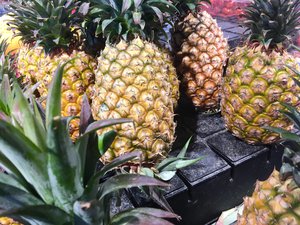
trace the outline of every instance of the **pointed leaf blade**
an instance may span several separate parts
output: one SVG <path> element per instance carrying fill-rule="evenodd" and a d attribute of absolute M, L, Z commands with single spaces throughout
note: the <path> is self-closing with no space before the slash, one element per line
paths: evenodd
<path fill-rule="evenodd" d="M 83 192 L 83 187 L 81 181 L 81 172 L 79 156 L 76 151 L 74 146 L 69 136 L 67 129 L 65 125 L 60 117 L 56 117 L 51 121 L 49 123 L 47 141 L 49 151 L 48 158 L 48 170 L 49 178 L 53 194 L 55 197 L 55 204 L 61 208 L 68 212 L 72 212 L 72 205 L 75 200 L 80 197 Z"/>
<path fill-rule="evenodd" d="M 101 184 L 99 191 L 99 198 L 100 200 L 105 196 L 110 193 L 117 191 L 121 189 L 134 187 L 147 186 L 155 186 L 166 187 L 170 186 L 168 184 L 153 178 L 146 176 L 139 175 L 135 174 L 121 174 L 113 177 L 107 180 L 105 183 Z"/>
<path fill-rule="evenodd" d="M 30 221 L 34 222 L 33 224 L 37 223 L 37 221 L 39 225 L 72 225 L 73 223 L 71 216 L 66 213 L 59 208 L 54 206 L 48 205 L 33 205 L 35 206 L 30 206 L 18 208 L 15 208 L 5 212 L 0 213 L 0 216 L 20 216 L 25 217 L 26 221 Z"/>
<path fill-rule="evenodd" d="M 117 167 L 122 165 L 127 162 L 136 158 L 141 157 L 141 152 L 136 151 L 131 153 L 125 154 L 113 160 L 113 161 L 106 165 L 102 167 L 100 171 L 94 174 L 94 175 L 90 180 L 85 190 L 84 197 L 84 199 L 88 200 L 92 199 L 96 195 L 98 188 L 99 185 L 98 184 L 101 177 L 102 177 L 108 172 Z"/>
<path fill-rule="evenodd" d="M 11 163 L 12 161 L 14 165 L 22 175 L 29 183 L 33 185 L 36 190 L 46 203 L 51 203 L 53 199 L 52 194 L 48 180 L 47 170 L 45 163 L 47 161 L 46 156 L 42 151 L 16 128 L 10 124 L 4 121 L 0 121 L 0 151 Z"/>
<path fill-rule="evenodd" d="M 26 206 L 37 205 L 43 204 L 43 202 L 34 196 L 26 192 L 25 191 L 10 185 L 6 184 L 0 182 L 0 212 L 3 212 Z"/>
<path fill-rule="evenodd" d="M 113 142 L 115 138 L 117 135 L 117 133 L 113 130 L 110 131 L 98 136 L 98 149 L 101 155 L 102 155 L 106 152 Z"/>
<path fill-rule="evenodd" d="M 185 157 L 186 153 L 187 150 L 189 146 L 192 139 L 192 137 L 190 137 L 180 152 L 180 153 L 176 156 L 180 158 Z"/>

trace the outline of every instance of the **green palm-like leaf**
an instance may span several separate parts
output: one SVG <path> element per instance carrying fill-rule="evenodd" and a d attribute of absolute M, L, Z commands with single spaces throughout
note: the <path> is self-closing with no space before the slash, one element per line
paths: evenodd
<path fill-rule="evenodd" d="M 4 168 L 6 172 L 12 176 L 13 176 L 20 181 L 22 181 L 22 183 L 26 183 L 26 181 L 22 175 L 16 167 L 8 158 L 4 156 L 2 152 L 0 150 L 0 164 L 2 168 Z"/>
<path fill-rule="evenodd" d="M 141 157 L 141 152 L 134 152 L 126 154 L 125 154 L 115 159 L 110 163 L 102 167 L 101 170 L 94 174 L 91 178 L 85 190 L 83 197 L 84 200 L 88 200 L 92 199 L 92 197 L 97 195 L 99 184 L 98 184 L 99 179 L 105 175 L 108 172 L 119 166 L 120 166 L 127 162 L 136 158 Z"/>
<path fill-rule="evenodd" d="M 89 125 L 86 130 L 82 136 L 89 134 L 96 131 L 96 130 L 111 126 L 123 123 L 131 123 L 134 121 L 131 119 L 123 118 L 125 119 L 109 119 L 97 121 L 94 122 Z"/>
<path fill-rule="evenodd" d="M 49 178 L 53 194 L 55 197 L 55 205 L 61 208 L 70 213 L 72 210 L 73 202 L 80 197 L 83 192 L 83 186 L 81 176 L 81 170 L 77 167 L 80 167 L 80 161 L 79 156 L 75 150 L 74 146 L 71 140 L 68 135 L 68 132 L 65 125 L 60 118 L 54 118 L 50 124 L 48 128 L 47 144 L 49 149 L 48 160 L 48 168 Z"/>
<path fill-rule="evenodd" d="M 30 223 L 30 224 L 47 225 L 70 225 L 74 224 L 71 216 L 59 208 L 49 205 L 32 205 L 34 206 L 29 206 L 16 208 L 0 213 L 0 216 L 21 216 L 24 218 L 24 222 L 26 221 Z"/>
<path fill-rule="evenodd" d="M 115 138 L 117 135 L 117 133 L 113 130 L 110 131 L 98 136 L 98 148 L 100 152 L 101 156 L 102 155 L 106 152 L 113 142 Z"/>
<path fill-rule="evenodd" d="M 6 184 L 17 188 L 24 191 L 29 192 L 30 189 L 27 187 L 29 187 L 27 183 L 23 183 L 22 180 L 19 180 L 15 177 L 11 175 L 1 172 L 0 175 L 0 183 Z"/>
<path fill-rule="evenodd" d="M 121 174 L 113 177 L 107 180 L 105 183 L 101 184 L 98 193 L 100 201 L 103 198 L 108 194 L 115 192 L 121 189 L 128 188 L 146 186 L 156 186 L 167 187 L 170 185 L 153 178 L 147 176 L 143 176 L 135 174 Z"/>
<path fill-rule="evenodd" d="M 43 202 L 36 197 L 25 191 L 15 187 L 11 185 L 5 184 L 1 182 L 0 183 L 0 213 L 6 213 L 7 211 L 12 210 L 16 208 L 21 208 L 26 206 L 39 205 L 43 204 Z"/>
<path fill-rule="evenodd" d="M 47 100 L 46 114 L 47 132 L 47 145 L 49 153 L 47 162 L 49 178 L 53 194 L 55 197 L 55 204 L 67 212 L 71 212 L 73 207 L 73 202 L 80 197 L 83 192 L 82 175 L 82 171 L 80 158 L 69 136 L 67 128 L 60 117 L 61 111 L 61 86 L 63 74 L 63 70 L 66 63 L 63 65 L 58 67 L 52 82 Z"/>
<path fill-rule="evenodd" d="M 114 216 L 112 219 L 111 225 L 128 224 L 135 225 L 133 224 L 153 225 L 153 224 L 160 225 L 169 225 L 173 224 L 161 218 L 177 218 L 177 215 L 176 215 L 172 213 L 157 209 L 149 208 L 136 208 L 138 209 L 134 209 L 120 213 Z"/>
<path fill-rule="evenodd" d="M 284 129 L 280 128 L 271 127 L 267 127 L 268 130 L 275 132 L 279 134 L 280 134 L 281 138 L 292 141 L 299 142 L 300 142 L 300 136 L 296 134 L 290 132 Z"/>
<path fill-rule="evenodd" d="M 32 109 L 29 105 L 28 103 L 28 99 L 25 98 L 18 84 L 14 83 L 14 91 L 15 99 L 14 97 L 15 105 L 20 109 L 21 113 L 21 117 L 23 118 L 27 118 L 25 120 L 21 121 L 23 130 L 24 130 L 24 134 L 37 146 L 39 146 L 40 151 L 46 151 L 46 134 L 45 129 L 43 125 L 43 123 L 38 122 L 38 118 L 33 114 Z"/>
<path fill-rule="evenodd" d="M 80 137 L 74 144 L 70 139 L 67 126 L 69 118 L 60 118 L 61 85 L 64 64 L 56 69 L 47 100 L 45 126 L 42 112 L 41 114 L 38 104 L 32 97 L 23 95 L 20 88 L 16 83 L 13 87 L 13 116 L 11 120 L 0 120 L 0 163 L 8 172 L 0 174 L 0 216 L 9 216 L 17 219 L 25 224 L 50 225 L 83 225 L 96 224 L 102 225 L 111 224 L 110 205 L 113 194 L 121 189 L 142 186 L 155 186 L 164 187 L 169 185 L 165 183 L 150 177 L 133 174 L 123 174 L 112 177 L 99 184 L 99 182 L 108 172 L 117 167 L 140 156 L 140 152 L 135 152 L 119 157 L 103 167 L 97 172 L 95 171 L 99 155 L 96 132 L 98 129 L 122 123 L 130 123 L 132 119 L 116 119 L 93 122 L 87 98 L 85 96 L 83 104 L 84 109 L 81 114 Z M 143 211 L 143 216 L 136 222 L 143 224 L 152 218 L 158 223 L 169 224 L 164 218 L 174 218 L 170 214 L 157 211 L 150 211 L 148 209 Z M 101 148 L 105 151 L 112 142 L 115 133 L 113 131 L 102 139 Z M 131 215 L 138 218 L 139 211 L 132 211 Z M 28 116 L 28 121 L 24 123 L 23 118 Z M 36 0 L 36 4 L 43 0 Z M 115 216 L 114 223 L 118 223 Z M 124 214 L 127 219 L 129 214 Z M 118 4 L 114 7 L 122 7 Z"/>
<path fill-rule="evenodd" d="M 65 65 L 69 62 L 67 62 L 63 65 L 59 65 L 56 70 L 54 75 L 53 80 L 50 86 L 50 90 L 47 98 L 46 113 L 46 125 L 47 129 L 51 122 L 55 117 L 60 117 L 61 113 L 61 86 L 62 82 L 63 72 Z"/>
<path fill-rule="evenodd" d="M 19 130 L 10 124 L 4 121 L 0 121 L 0 151 L 8 160 L 14 164 L 14 165 L 22 175 L 29 183 L 33 185 L 38 193 L 44 201 L 51 204 L 53 201 L 52 193 L 50 188 L 50 184 L 48 181 L 48 177 L 46 165 L 47 159 L 45 154 Z"/>

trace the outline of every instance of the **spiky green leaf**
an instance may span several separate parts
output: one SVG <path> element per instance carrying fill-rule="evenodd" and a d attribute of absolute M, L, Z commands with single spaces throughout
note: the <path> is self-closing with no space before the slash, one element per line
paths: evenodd
<path fill-rule="evenodd" d="M 161 218 L 177 218 L 177 215 L 176 215 L 172 213 L 157 209 L 149 208 L 136 208 L 138 209 L 134 209 L 120 213 L 114 216 L 111 223 L 112 225 L 125 224 L 129 224 L 136 225 L 140 224 L 147 225 L 154 225 L 152 224 L 161 225 L 171 225 L 173 224 Z"/>
<path fill-rule="evenodd" d="M 92 178 L 90 180 L 85 190 L 83 197 L 85 200 L 89 200 L 96 196 L 98 190 L 99 184 L 99 179 L 105 175 L 108 172 L 117 167 L 122 165 L 127 162 L 136 158 L 141 157 L 141 152 L 136 151 L 131 153 L 125 154 L 114 159 L 113 161 L 106 165 L 101 168 L 101 170 L 94 174 Z"/>
<path fill-rule="evenodd" d="M 14 165 L 26 180 L 35 187 L 36 190 L 43 200 L 48 203 L 52 203 L 53 199 L 52 194 L 48 180 L 47 170 L 47 166 L 45 162 L 47 162 L 47 156 L 32 142 L 20 131 L 9 123 L 0 120 L 0 151 L 8 160 L 14 164 Z"/>
<path fill-rule="evenodd" d="M 100 185 L 99 192 L 98 191 L 100 200 L 105 196 L 110 193 L 114 192 L 121 189 L 134 187 L 149 186 L 155 186 L 168 187 L 169 185 L 156 179 L 147 176 L 143 176 L 134 174 L 121 174 L 113 177 L 109 179 L 104 183 Z"/>
<path fill-rule="evenodd" d="M 113 142 L 115 138 L 117 135 L 117 133 L 113 130 L 112 130 L 108 132 L 98 136 L 98 149 L 101 155 L 102 155 L 106 152 Z"/>
<path fill-rule="evenodd" d="M 35 205 L 41 205 L 44 203 L 43 202 L 31 194 L 14 186 L 6 184 L 0 182 L 0 213 L 5 213 L 8 211 L 18 208 Z"/>
<path fill-rule="evenodd" d="M 32 206 L 28 206 L 19 208 L 15 208 L 5 212 L 0 213 L 0 216 L 20 216 L 24 217 L 25 220 L 30 222 L 30 224 L 47 225 L 71 225 L 73 224 L 73 220 L 71 216 L 59 208 L 49 205 L 34 205 Z"/>

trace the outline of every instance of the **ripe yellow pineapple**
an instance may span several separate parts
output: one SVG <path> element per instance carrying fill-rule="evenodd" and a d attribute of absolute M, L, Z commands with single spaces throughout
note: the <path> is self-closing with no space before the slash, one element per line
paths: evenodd
<path fill-rule="evenodd" d="M 82 97 L 84 93 L 90 94 L 91 87 L 94 83 L 94 75 L 93 71 L 96 66 L 96 61 L 81 49 L 81 41 L 76 29 L 71 25 L 75 15 L 71 13 L 75 6 L 75 2 L 64 0 L 59 2 L 43 0 L 39 2 L 33 1 L 24 1 L 21 5 L 18 0 L 10 4 L 10 7 L 18 33 L 25 44 L 20 49 L 17 60 L 17 69 L 19 73 L 23 78 L 24 84 L 29 84 L 33 85 L 39 82 L 38 89 L 38 98 L 44 107 L 48 93 L 48 89 L 57 65 L 69 61 L 64 74 L 62 90 L 62 116 L 79 116 Z M 79 135 L 78 126 L 78 118 L 70 122 L 70 133 L 73 140 Z M 29 15 L 33 15 L 32 17 L 28 18 Z"/>
<path fill-rule="evenodd" d="M 300 199 L 300 188 L 294 181 L 293 177 L 290 177 L 284 181 L 281 181 L 279 172 L 275 170 L 271 175 L 266 181 L 261 181 L 257 182 L 253 195 L 250 197 L 244 197 L 244 207 L 243 214 L 239 216 L 237 225 L 300 225 L 300 211 L 299 207 Z"/>
<path fill-rule="evenodd" d="M 223 65 L 227 57 L 228 47 L 227 41 L 223 36 L 222 32 L 216 21 L 205 11 L 199 13 L 196 9 L 196 4 L 202 1 L 190 0 L 174 0 L 180 14 L 179 18 L 175 25 L 175 29 L 173 35 L 174 49 L 177 53 L 176 61 L 177 70 L 181 77 L 187 95 L 192 101 L 195 106 L 205 110 L 218 108 L 219 104 L 219 94 L 222 78 Z"/>
<path fill-rule="evenodd" d="M 98 59 L 98 66 L 95 72 L 95 93 L 92 100 L 92 106 L 93 116 L 98 119 L 121 118 L 132 118 L 134 122 L 111 127 L 101 131 L 101 134 L 111 129 L 116 129 L 118 134 L 111 146 L 102 158 L 103 163 L 107 163 L 116 157 L 128 152 L 135 150 L 142 150 L 144 158 L 144 163 L 153 163 L 163 159 L 167 154 L 174 139 L 175 125 L 174 118 L 174 107 L 178 99 L 178 87 L 179 83 L 169 54 L 149 40 L 152 34 L 154 34 L 155 40 L 161 29 L 161 24 L 166 19 L 157 17 L 157 11 L 163 16 L 162 11 L 167 5 L 173 8 L 170 3 L 163 1 L 158 5 L 152 1 L 144 0 L 146 1 L 134 2 L 129 1 L 127 7 L 116 4 L 113 0 L 111 6 L 98 4 L 91 4 L 92 11 L 100 10 L 104 10 L 108 12 L 114 11 L 117 14 L 99 14 L 99 30 L 105 30 L 104 35 L 109 38 L 110 43 L 108 43 Z M 152 11 L 147 12 L 147 16 L 145 10 L 150 7 L 154 7 L 154 5 L 158 7 L 156 12 Z M 126 23 L 122 24 L 113 19 L 122 18 Z M 116 32 L 116 27 L 124 26 L 118 35 Z M 108 25 L 101 21 L 113 21 Z M 115 11 L 110 8 L 115 6 Z"/>
<path fill-rule="evenodd" d="M 12 17 L 7 14 L 5 14 L 0 17 L 0 41 L 6 40 L 7 46 L 5 53 L 6 54 L 10 53 L 13 54 L 17 53 L 17 52 L 21 45 L 21 42 L 20 37 L 14 37 L 14 35 L 13 26 L 9 26 L 8 23 L 8 21 L 12 20 Z"/>
<path fill-rule="evenodd" d="M 243 214 L 239 216 L 237 225 L 300 225 L 300 137 L 299 133 L 300 129 L 300 112 L 294 107 L 285 104 L 288 110 L 282 113 L 293 121 L 296 129 L 294 133 L 288 132 L 280 128 L 268 128 L 277 133 L 283 138 L 287 140 L 283 143 L 285 148 L 282 160 L 283 163 L 280 172 L 274 170 L 270 177 L 265 181 L 257 182 L 254 192 L 251 197 L 246 197 L 244 200 L 244 207 Z M 300 69 L 298 73 L 300 79 Z"/>
<path fill-rule="evenodd" d="M 298 25 L 298 19 L 299 15 L 296 12 L 299 2 L 295 1 L 289 1 L 275 0 L 266 2 L 255 0 L 246 11 L 245 25 L 250 31 L 250 35 L 247 43 L 242 47 L 238 47 L 230 57 L 222 90 L 221 110 L 225 121 L 226 127 L 236 136 L 252 144 L 262 143 L 267 144 L 275 142 L 279 139 L 279 135 L 264 128 L 264 126 L 270 126 L 283 128 L 289 131 L 292 127 L 292 123 L 279 112 L 285 108 L 279 103 L 283 102 L 300 107 L 300 89 L 294 81 L 295 73 L 286 66 L 287 65 L 295 68 L 299 68 L 294 57 L 286 51 L 285 46 L 287 39 L 295 30 Z M 266 8 L 264 4 L 268 4 Z"/>

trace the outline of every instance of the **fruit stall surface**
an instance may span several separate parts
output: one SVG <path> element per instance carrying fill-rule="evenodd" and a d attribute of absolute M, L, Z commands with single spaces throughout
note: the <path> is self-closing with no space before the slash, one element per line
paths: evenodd
<path fill-rule="evenodd" d="M 279 170 L 282 164 L 283 147 L 280 143 L 265 145 L 251 145 L 235 137 L 226 129 L 223 117 L 218 109 L 210 111 L 202 111 L 195 107 L 195 101 L 184 94 L 190 95 L 188 91 L 183 90 L 185 80 L 181 79 L 180 98 L 175 110 L 176 132 L 176 139 L 174 143 L 172 137 L 169 141 L 170 146 L 173 142 L 171 156 L 180 157 L 178 153 L 191 137 L 186 157 L 190 159 L 202 159 L 191 165 L 177 170 L 176 175 L 170 180 L 170 186 L 163 193 L 168 203 L 177 215 L 181 216 L 181 220 L 170 219 L 172 223 L 180 225 L 214 225 L 222 212 L 242 204 L 244 197 L 252 194 L 256 180 L 266 180 L 275 169 Z M 247 31 L 240 26 L 242 13 L 245 7 L 251 0 L 211 0 L 211 5 L 204 7 L 216 20 L 229 44 L 231 52 L 247 38 Z M 161 207 L 139 188 L 131 188 L 121 192 L 121 201 L 116 199 L 111 207 L 112 214 L 128 209 L 132 209 L 140 207 Z M 172 120 L 170 130 L 174 131 L 175 124 L 173 120 L 173 105 L 177 100 L 170 99 L 171 89 L 164 95 L 172 109 L 168 114 Z M 103 66 L 108 58 L 106 54 L 99 61 L 97 68 L 100 76 L 106 73 Z M 154 65 L 158 68 L 162 65 L 169 69 L 173 63 L 170 58 L 165 57 L 161 64 Z M 109 49 L 117 48 L 116 52 L 120 50 L 125 42 L 105 48 L 103 52 L 115 51 Z M 109 173 L 103 178 L 94 180 L 96 185 L 106 182 L 114 172 Z M 79 127 L 74 123 L 77 133 L 71 137 L 75 140 L 80 134 Z M 293 42 L 300 45 L 300 36 L 295 35 Z M 142 46 L 152 46 L 153 52 L 158 49 L 149 44 L 142 43 Z M 219 71 L 223 70 L 222 63 L 226 56 L 219 63 Z M 101 166 L 97 157 L 93 157 L 97 166 Z M 133 44 L 137 46 L 141 41 L 138 37 Z M 102 109 L 104 104 L 95 103 L 96 107 Z M 3 12 L 2 7 L 3 1 L 0 1 L 0 16 Z M 176 81 L 177 76 L 174 68 L 172 75 Z M 189 77 L 181 71 L 177 68 L 178 74 Z M 228 72 L 233 63 L 228 60 Z M 83 108 L 88 108 L 88 100 L 86 100 Z M 157 124 L 164 123 L 161 117 Z M 172 85 L 180 87 L 175 81 Z M 113 154 L 107 156 L 108 162 Z M 222 51 L 227 52 L 227 48 L 223 47 Z M 177 56 L 184 55 L 182 50 Z M 128 131 L 131 127 L 125 127 L 124 130 Z M 216 94 L 216 106 L 219 95 Z M 84 113 L 82 119 L 88 119 Z M 176 49 L 175 43 L 170 48 Z M 95 63 L 91 61 L 91 69 Z M 171 83 L 171 75 L 167 74 Z M 144 47 L 138 50 L 144 52 Z M 157 75 L 159 71 L 151 73 Z M 218 76 L 221 80 L 221 71 Z M 149 113 L 150 107 L 145 111 Z M 272 91 L 271 96 L 276 95 Z M 125 116 L 121 115 L 125 118 L 132 118 Z M 161 109 L 166 110 L 166 108 L 160 107 Z M 100 82 L 98 87 L 102 87 Z M 100 91 L 94 95 L 99 95 Z M 97 113 L 101 115 L 101 110 Z M 97 119 L 107 119 L 102 117 Z M 174 174 L 177 166 L 173 170 Z M 255 137 L 259 135 L 254 133 Z"/>

